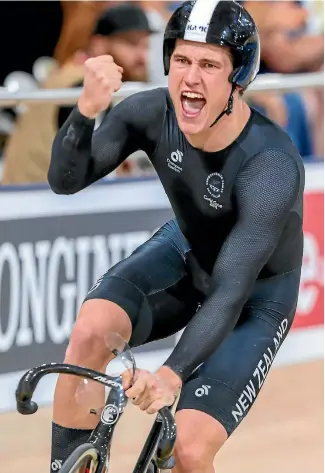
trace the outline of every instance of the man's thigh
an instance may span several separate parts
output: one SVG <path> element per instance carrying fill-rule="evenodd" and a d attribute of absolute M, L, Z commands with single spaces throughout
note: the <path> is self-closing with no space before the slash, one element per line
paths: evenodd
<path fill-rule="evenodd" d="M 131 255 L 108 270 L 94 285 L 90 290 L 85 300 L 96 299 L 102 299 L 111 301 L 123 308 L 130 318 L 132 325 L 132 336 L 130 342 L 130 346 L 136 346 L 171 335 L 184 327 L 195 313 L 197 306 L 195 291 L 191 287 L 191 280 L 188 274 L 186 256 L 190 250 L 188 244 L 175 221 L 171 221 L 166 224 L 150 239 L 134 251 Z"/>
<path fill-rule="evenodd" d="M 245 307 L 235 328 L 218 349 L 192 375 L 184 385 L 178 405 L 176 410 L 189 409 L 195 409 L 206 413 L 213 417 L 223 425 L 229 436 L 246 416 L 254 403 L 262 387 L 276 354 L 289 331 L 293 320 L 296 306 L 296 288 L 299 278 L 294 273 L 281 279 L 273 285 L 273 293 L 280 297 L 274 298 L 262 289 L 258 298 L 258 290 L 255 299 L 251 300 Z"/>

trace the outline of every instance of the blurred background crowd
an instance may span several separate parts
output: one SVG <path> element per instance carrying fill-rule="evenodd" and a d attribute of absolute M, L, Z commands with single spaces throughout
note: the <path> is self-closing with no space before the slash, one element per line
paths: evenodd
<path fill-rule="evenodd" d="M 0 14 L 1 18 L 0 41 L 3 46 L 0 71 L 0 90 L 10 92 L 79 87 L 83 82 L 83 63 L 87 58 L 109 53 L 124 70 L 123 80 L 127 83 L 144 82 L 159 86 L 167 84 L 167 78 L 163 75 L 162 44 L 165 25 L 173 11 L 182 2 L 172 1 L 32 1 L 0 2 Z M 324 59 L 324 1 L 274 1 L 241 1 L 255 19 L 261 36 L 261 68 L 259 74 L 272 73 L 292 74 L 322 71 Z M 0 108 L 0 185 L 14 185 L 46 182 L 52 141 L 57 130 L 70 113 L 72 107 L 48 102 L 36 102 Z M 323 160 L 324 132 L 324 89 L 314 87 L 282 93 L 277 91 L 255 92 L 246 96 L 249 103 L 286 129 L 305 160 Z M 133 155 L 109 177 L 146 175 L 154 172 L 146 156 L 141 152 Z"/>

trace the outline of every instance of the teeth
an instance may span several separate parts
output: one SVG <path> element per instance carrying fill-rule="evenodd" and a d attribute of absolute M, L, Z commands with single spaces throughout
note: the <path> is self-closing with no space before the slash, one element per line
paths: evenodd
<path fill-rule="evenodd" d="M 184 92 L 181 94 L 185 97 L 195 99 L 204 99 L 204 96 L 201 94 L 189 92 Z"/>

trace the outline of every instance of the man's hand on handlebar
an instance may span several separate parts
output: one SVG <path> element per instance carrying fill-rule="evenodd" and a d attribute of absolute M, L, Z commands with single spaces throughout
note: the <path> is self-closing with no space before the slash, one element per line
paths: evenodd
<path fill-rule="evenodd" d="M 123 384 L 127 398 L 131 399 L 133 404 L 138 406 L 141 410 L 145 411 L 149 414 L 155 414 L 163 407 L 169 406 L 173 405 L 180 391 L 182 383 L 179 377 L 169 368 L 163 365 L 156 373 L 152 373 L 146 370 L 137 369 L 132 386 L 132 377 L 129 371 L 126 371 L 122 374 Z"/>

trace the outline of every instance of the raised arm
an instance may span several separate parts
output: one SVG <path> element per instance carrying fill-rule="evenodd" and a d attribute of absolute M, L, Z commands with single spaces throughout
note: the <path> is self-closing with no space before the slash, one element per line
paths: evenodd
<path fill-rule="evenodd" d="M 51 160 L 48 175 L 49 184 L 53 191 L 59 194 L 73 194 L 83 189 L 116 169 L 128 156 L 141 147 L 140 135 L 136 133 L 136 129 L 130 115 L 137 103 L 138 99 L 133 97 L 133 99 L 124 101 L 109 112 L 98 129 L 94 131 L 94 119 L 90 119 L 84 116 L 79 112 L 78 107 L 75 107 L 67 120 L 57 134 L 53 142 Z"/>
<path fill-rule="evenodd" d="M 83 92 L 77 105 L 58 132 L 53 142 L 51 158 L 48 174 L 49 185 L 56 194 L 73 194 L 85 188 L 114 170 L 131 154 L 140 148 L 149 154 L 153 151 L 161 129 L 155 122 L 160 117 L 164 109 L 164 101 L 160 90 L 153 90 L 136 94 L 124 100 L 108 112 L 99 128 L 94 132 L 95 117 L 109 106 L 113 92 L 119 89 L 121 74 L 116 64 L 106 58 L 102 59 L 99 57 L 92 60 L 86 71 Z"/>

